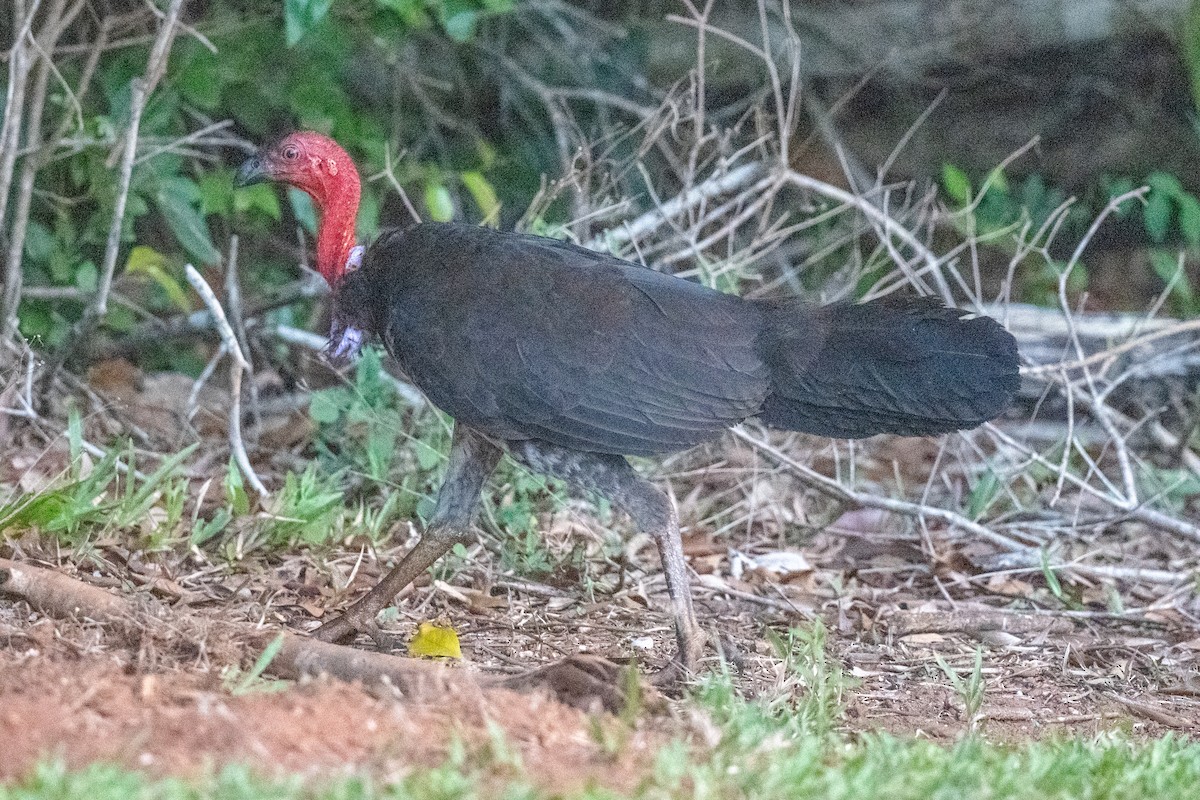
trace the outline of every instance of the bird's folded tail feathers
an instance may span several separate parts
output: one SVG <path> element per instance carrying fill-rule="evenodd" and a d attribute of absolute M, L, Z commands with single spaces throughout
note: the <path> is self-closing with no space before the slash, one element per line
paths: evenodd
<path fill-rule="evenodd" d="M 758 416 L 767 425 L 833 437 L 858 438 L 884 433 L 926 435 L 972 428 L 998 416 L 1011 402 L 1019 386 L 1018 355 L 1015 339 L 995 320 L 946 307 L 932 298 L 886 299 L 864 304 L 840 303 L 817 308 L 794 301 L 763 301 L 764 323 L 759 352 L 771 371 L 771 389 Z"/>

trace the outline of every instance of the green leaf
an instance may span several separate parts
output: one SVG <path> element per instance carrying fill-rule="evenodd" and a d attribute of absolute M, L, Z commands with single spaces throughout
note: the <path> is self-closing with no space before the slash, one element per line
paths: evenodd
<path fill-rule="evenodd" d="M 1061 602 L 1067 602 L 1063 589 L 1055 571 L 1051 566 L 1048 551 L 1043 548 L 1040 555 L 1041 561 L 1041 570 L 1044 578 L 1052 594 Z"/>
<path fill-rule="evenodd" d="M 319 424 L 332 424 L 337 422 L 341 415 L 344 407 L 345 393 L 338 390 L 326 390 L 313 393 L 310 400 L 309 412 L 312 419 Z"/>
<path fill-rule="evenodd" d="M 403 23 L 406 27 L 415 28 L 426 27 L 429 23 L 429 18 L 426 13 L 424 0 L 376 0 L 377 5 L 394 13 Z"/>
<path fill-rule="evenodd" d="M 184 311 L 190 311 L 191 307 L 187 295 L 179 281 L 167 271 L 168 266 L 166 257 L 148 246 L 139 245 L 132 249 L 125 268 L 126 273 L 132 275 L 144 275 L 163 289 L 172 304 Z"/>
<path fill-rule="evenodd" d="M 990 191 L 995 191 L 1006 194 L 1009 190 L 1009 184 L 1002 168 L 998 166 L 990 172 L 985 182 L 987 183 Z"/>
<path fill-rule="evenodd" d="M 1182 185 L 1178 178 L 1173 174 L 1161 171 L 1153 171 L 1147 178 L 1147 183 L 1153 191 L 1161 192 L 1172 197 L 1185 193 Z"/>
<path fill-rule="evenodd" d="M 1171 286 L 1171 294 L 1184 304 L 1190 306 L 1194 299 L 1194 293 L 1182 260 L 1179 255 L 1160 249 L 1153 249 L 1149 254 L 1151 265 L 1157 275 L 1166 284 Z"/>
<path fill-rule="evenodd" d="M 1147 232 L 1153 241 L 1160 244 L 1164 242 L 1171 222 L 1172 206 L 1172 196 L 1167 192 L 1157 189 L 1153 189 L 1149 192 L 1144 212 L 1144 221 Z"/>
<path fill-rule="evenodd" d="M 77 407 L 73 403 L 69 409 L 67 434 L 70 458 L 70 472 L 72 480 L 77 480 L 81 473 L 83 446 L 83 429 L 82 418 Z"/>
<path fill-rule="evenodd" d="M 498 224 L 501 205 L 494 188 L 480 171 L 469 171 L 461 174 L 462 181 L 470 193 L 483 214 L 483 224 L 494 226 Z"/>
<path fill-rule="evenodd" d="M 247 213 L 251 211 L 259 211 L 275 221 L 279 221 L 282 215 L 277 193 L 272 187 L 266 184 L 257 184 L 240 189 L 233 194 L 233 208 L 236 213 Z"/>
<path fill-rule="evenodd" d="M 1194 248 L 1200 246 L 1200 202 L 1195 195 L 1188 193 L 1182 193 L 1175 198 L 1178 206 L 1178 222 L 1180 232 L 1184 240 L 1189 246 Z"/>
<path fill-rule="evenodd" d="M 988 469 L 981 477 L 970 493 L 968 500 L 967 517 L 977 521 L 999 495 L 1003 487 L 1002 483 L 994 470 Z"/>
<path fill-rule="evenodd" d="M 234 193 L 233 173 L 229 170 L 219 170 L 206 173 L 199 180 L 199 186 L 201 198 L 201 213 L 205 215 L 214 214 L 228 216 L 233 208 Z M 267 188 L 265 184 L 257 184 L 254 188 L 260 187 Z"/>
<path fill-rule="evenodd" d="M 173 83 L 185 99 L 206 111 L 211 111 L 216 108 L 220 100 L 223 87 L 220 77 L 218 55 L 199 48 L 196 53 L 176 75 Z"/>
<path fill-rule="evenodd" d="M 475 36 L 478 20 L 478 12 L 474 10 L 462 10 L 444 17 L 442 22 L 444 30 L 451 39 L 460 43 L 469 41 Z"/>
<path fill-rule="evenodd" d="M 81 263 L 76 270 L 75 279 L 75 286 L 79 289 L 85 292 L 94 292 L 98 286 L 99 282 L 99 270 L 93 261 L 88 260 Z"/>
<path fill-rule="evenodd" d="M 448 222 L 454 219 L 454 206 L 450 191 L 442 182 L 430 178 L 426 183 L 424 197 L 425 204 L 432 219 L 439 222 Z"/>
<path fill-rule="evenodd" d="M 293 187 L 288 188 L 288 198 L 294 215 L 307 232 L 315 235 L 317 228 L 317 215 L 310 196 L 304 192 Z"/>
<path fill-rule="evenodd" d="M 30 220 L 26 230 L 26 238 L 24 244 L 24 255 L 31 262 L 43 263 L 49 260 L 55 248 L 55 236 L 46 226 L 35 220 Z"/>
<path fill-rule="evenodd" d="M 219 263 L 222 257 L 213 243 L 206 223 L 198 208 L 202 195 L 198 186 L 191 180 L 177 176 L 163 179 L 155 195 L 156 204 L 171 228 L 181 246 L 199 263 L 206 265 Z"/>
<path fill-rule="evenodd" d="M 1135 188 L 1134 183 L 1131 179 L 1123 177 L 1108 181 L 1106 189 L 1109 200 L 1131 192 Z M 1140 202 L 1134 198 L 1126 200 L 1116 207 L 1115 211 L 1115 215 L 1119 217 L 1128 214 L 1134 209 L 1140 206 Z"/>
<path fill-rule="evenodd" d="M 211 520 L 198 519 L 194 525 L 189 540 L 191 545 L 200 546 L 222 532 L 233 518 L 231 512 L 225 508 L 220 508 L 214 514 Z"/>
<path fill-rule="evenodd" d="M 240 471 L 233 457 L 231 456 L 227 469 L 224 485 L 227 500 L 234 514 L 238 516 L 243 516 L 249 513 L 249 499 L 244 487 L 244 481 Z"/>
<path fill-rule="evenodd" d="M 413 451 L 419 466 L 423 470 L 431 470 L 439 466 L 443 460 L 443 456 L 435 449 L 420 441 L 415 441 Z"/>
<path fill-rule="evenodd" d="M 287 45 L 291 47 L 298 43 L 301 39 L 323 21 L 331 6 L 333 0 L 285 0 L 284 6 L 285 29 Z"/>
<path fill-rule="evenodd" d="M 942 182 L 948 197 L 959 205 L 966 205 L 970 202 L 972 191 L 971 183 L 965 172 L 952 164 L 944 163 L 942 171 Z"/>

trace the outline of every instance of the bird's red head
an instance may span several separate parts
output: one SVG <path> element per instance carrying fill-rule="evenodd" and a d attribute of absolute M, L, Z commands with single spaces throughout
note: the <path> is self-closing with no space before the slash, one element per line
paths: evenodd
<path fill-rule="evenodd" d="M 260 152 L 242 165 L 238 175 L 238 183 L 243 186 L 270 180 L 294 186 L 310 195 L 321 218 L 317 241 L 317 268 L 331 286 L 335 286 L 345 272 L 348 258 L 355 243 L 355 224 L 361 193 L 361 183 L 356 167 L 347 153 L 329 137 L 314 132 L 303 131 L 290 134 L 274 144 L 263 148 Z"/>

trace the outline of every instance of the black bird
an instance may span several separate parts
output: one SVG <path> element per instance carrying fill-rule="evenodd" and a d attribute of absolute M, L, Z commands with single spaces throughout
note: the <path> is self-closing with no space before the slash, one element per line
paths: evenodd
<path fill-rule="evenodd" d="M 301 131 L 264 150 L 241 168 L 241 183 L 275 179 L 309 192 L 322 214 L 316 263 L 334 291 L 336 353 L 353 354 L 367 334 L 378 337 L 414 384 L 456 421 L 447 474 L 426 533 L 398 566 L 344 614 L 316 631 L 321 639 L 339 641 L 373 629 L 375 615 L 454 544 L 467 539 L 483 485 L 504 452 L 531 468 L 608 497 L 655 539 L 661 556 L 676 626 L 680 667 L 693 669 L 706 641 L 692 606 L 676 513 L 667 495 L 635 473 L 624 456 L 670 453 L 716 438 L 727 428 L 753 416 L 769 426 L 833 437 L 859 438 L 884 433 L 919 436 L 973 428 L 997 416 L 1009 405 L 1019 385 L 1016 340 L 990 317 L 971 317 L 928 298 L 814 306 L 792 299 L 746 300 L 561 241 L 458 224 L 422 224 L 385 233 L 364 252 L 354 246 L 354 224 L 360 193 L 359 175 L 345 151 L 323 135 Z"/>

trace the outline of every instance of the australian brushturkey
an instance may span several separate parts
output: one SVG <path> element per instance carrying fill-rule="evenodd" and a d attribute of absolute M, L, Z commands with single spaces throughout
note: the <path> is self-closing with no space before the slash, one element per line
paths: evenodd
<path fill-rule="evenodd" d="M 364 252 L 355 247 L 354 226 L 360 195 L 359 173 L 345 151 L 322 134 L 303 132 L 291 134 L 245 163 L 239 175 L 242 184 L 272 179 L 298 187 L 311 195 L 321 215 L 316 264 L 334 291 L 334 345 L 341 354 L 355 353 L 364 335 L 377 336 L 413 382 L 456 422 L 447 475 L 424 537 L 381 582 L 340 617 L 322 626 L 315 635 L 333 642 L 373 628 L 375 615 L 454 544 L 467 538 L 483 484 L 504 452 L 531 468 L 607 496 L 656 541 L 663 563 L 678 636 L 679 663 L 690 670 L 702 654 L 705 638 L 693 611 L 676 515 L 669 497 L 633 471 L 624 456 L 667 453 L 691 447 L 752 416 L 773 427 L 852 439 L 877 434 L 928 435 L 975 427 L 1004 411 L 1019 385 L 1015 339 L 990 317 L 970 317 L 927 298 L 817 307 L 792 299 L 746 300 L 565 242 L 459 224 L 419 224 L 385 233 Z"/>

